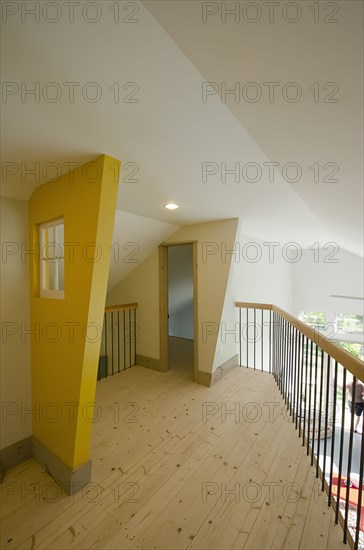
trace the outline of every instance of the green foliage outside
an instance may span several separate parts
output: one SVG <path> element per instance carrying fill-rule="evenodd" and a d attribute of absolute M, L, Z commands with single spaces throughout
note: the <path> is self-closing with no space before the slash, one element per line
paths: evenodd
<path fill-rule="evenodd" d="M 364 354 L 363 345 L 358 343 L 352 343 L 339 341 L 338 344 L 347 351 L 356 357 L 361 360 L 364 360 Z"/>
<path fill-rule="evenodd" d="M 353 333 L 359 333 L 363 331 L 363 315 L 342 314 L 338 314 L 336 318 L 336 323 L 338 326 L 339 330 L 346 332 Z"/>
<path fill-rule="evenodd" d="M 325 327 L 326 319 L 325 313 L 321 312 L 302 312 L 301 317 L 300 315 L 301 320 L 312 327 L 320 328 L 324 328 Z"/>

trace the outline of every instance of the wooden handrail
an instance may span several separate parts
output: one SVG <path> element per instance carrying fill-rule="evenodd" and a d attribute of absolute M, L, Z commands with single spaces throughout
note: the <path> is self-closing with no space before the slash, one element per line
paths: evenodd
<path fill-rule="evenodd" d="M 358 359 L 341 347 L 329 340 L 328 338 L 305 323 L 282 309 L 272 304 L 264 304 L 245 302 L 236 302 L 234 306 L 241 308 L 258 309 L 271 310 L 276 313 L 289 322 L 307 337 L 350 372 L 357 378 L 364 382 L 364 362 Z"/>
<path fill-rule="evenodd" d="M 273 305 L 269 304 L 260 303 L 242 302 L 236 302 L 235 305 L 236 307 L 245 308 L 256 309 L 271 310 L 273 309 Z"/>
<path fill-rule="evenodd" d="M 105 312 L 110 311 L 126 310 L 131 309 L 137 309 L 138 307 L 138 303 L 131 303 L 129 304 L 114 305 L 106 306 L 105 308 Z"/>

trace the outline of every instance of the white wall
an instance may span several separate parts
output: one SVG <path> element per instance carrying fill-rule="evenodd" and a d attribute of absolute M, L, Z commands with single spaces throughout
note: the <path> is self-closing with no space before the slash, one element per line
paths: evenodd
<path fill-rule="evenodd" d="M 326 321 L 328 325 L 329 336 L 332 332 L 332 327 L 337 313 L 343 313 L 363 315 L 364 304 L 363 300 L 334 298 L 330 295 L 337 295 L 359 297 L 363 297 L 364 266 L 363 258 L 343 249 L 338 249 L 336 253 L 332 247 L 325 249 L 321 248 L 317 251 L 307 249 L 303 251 L 301 259 L 293 265 L 293 314 L 297 316 L 303 311 L 321 311 L 326 313 Z M 332 334 L 335 338 L 339 334 Z"/>
<path fill-rule="evenodd" d="M 293 264 L 285 260 L 281 247 L 275 247 L 274 252 L 260 240 L 242 233 L 242 224 L 240 222 L 234 248 L 234 253 L 230 255 L 232 259 L 231 267 L 221 323 L 213 368 L 214 370 L 238 352 L 239 333 L 238 322 L 238 311 L 234 304 L 238 301 L 253 302 L 274 304 L 292 313 L 292 284 Z M 230 254 L 224 254 L 221 261 L 226 261 Z M 257 323 L 261 319 L 258 314 Z"/>
<path fill-rule="evenodd" d="M 192 244 L 171 246 L 167 248 L 168 268 L 168 300 L 169 322 L 169 335 L 182 338 L 190 339 L 194 339 L 194 318 L 193 295 L 193 249 Z"/>
<path fill-rule="evenodd" d="M 334 258 L 338 263 L 330 263 L 326 261 L 331 250 L 319 251 L 319 262 L 314 262 L 313 251 L 304 250 L 298 261 L 293 261 L 294 251 L 285 250 L 278 246 L 273 247 L 254 237 L 244 234 L 240 223 L 234 243 L 232 235 L 236 229 L 236 219 L 234 228 L 225 222 L 220 222 L 182 227 L 168 240 L 172 243 L 193 240 L 198 240 L 198 258 L 199 266 L 198 297 L 199 309 L 200 369 L 210 373 L 239 352 L 238 310 L 234 307 L 236 301 L 272 303 L 296 316 L 303 310 L 325 311 L 329 320 L 334 320 L 336 313 L 352 313 L 363 314 L 363 301 L 331 299 L 330 294 L 363 296 L 363 262 L 361 258 L 342 249 Z M 108 295 L 108 304 L 126 301 L 137 301 L 140 305 L 139 311 L 140 329 L 139 353 L 159 359 L 158 256 L 156 251 Z M 234 248 L 234 255 L 228 252 Z"/>
<path fill-rule="evenodd" d="M 293 263 L 287 261 L 281 247 L 270 247 L 261 240 L 241 233 L 238 242 L 239 242 L 240 252 L 239 260 L 233 261 L 233 279 L 232 288 L 236 300 L 245 301 L 269 303 L 274 304 L 284 309 L 289 312 L 292 312 L 292 287 Z"/>
<path fill-rule="evenodd" d="M 108 292 L 106 301 L 107 305 L 113 305 L 127 303 L 138 303 L 136 336 L 137 342 L 137 353 L 143 355 L 154 358 L 159 358 L 160 353 L 159 344 L 159 262 L 158 249 L 156 249 L 118 284 L 112 290 Z"/>
<path fill-rule="evenodd" d="M 26 202 L 2 198 L 1 203 L 1 302 L 0 306 L 2 333 L 1 358 L 1 393 L 2 411 L 1 434 L 1 448 L 4 448 L 32 434 L 32 415 L 24 412 L 31 409 L 30 336 L 25 332 L 29 328 L 29 267 L 25 251 L 28 247 L 28 206 Z M 11 414 L 4 414 L 7 409 Z M 8 334 L 12 330 L 14 334 Z"/>

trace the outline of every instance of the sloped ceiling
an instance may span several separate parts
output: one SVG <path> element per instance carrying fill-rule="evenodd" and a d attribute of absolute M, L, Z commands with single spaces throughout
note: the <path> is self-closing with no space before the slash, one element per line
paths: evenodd
<path fill-rule="evenodd" d="M 276 3 L 275 10 L 266 3 L 252 2 L 251 8 L 244 10 L 248 2 L 224 2 L 231 14 L 224 15 L 224 7 L 219 2 L 145 1 L 144 3 L 207 81 L 218 83 L 218 96 L 222 96 L 223 82 L 229 90 L 240 84 L 240 100 L 231 94 L 226 96 L 226 106 L 269 158 L 280 163 L 278 170 L 286 163 L 297 162 L 303 170 L 302 179 L 290 186 L 321 222 L 334 240 L 354 251 L 362 253 L 363 220 L 363 3 L 351 0 L 332 3 L 316 3 L 320 10 L 315 12 L 310 2 L 296 2 L 287 10 L 287 2 Z M 319 181 L 315 181 L 312 167 L 317 162 L 320 166 Z M 297 90 L 302 91 L 302 98 L 295 102 L 286 101 L 285 97 L 294 98 Z M 243 97 L 254 98 L 262 90 L 262 99 L 252 103 Z M 270 100 L 268 82 L 275 83 Z M 256 83 L 251 87 L 242 91 L 245 83 Z M 299 86 L 284 88 L 291 81 Z M 329 173 L 337 169 L 337 174 L 330 179 Z M 287 22 L 296 18 L 296 23 Z M 328 162 L 335 163 L 325 167 Z"/>
<path fill-rule="evenodd" d="M 63 93 L 58 101 L 50 102 L 41 97 L 38 103 L 29 95 L 22 102 L 20 92 L 8 97 L 3 104 L 3 162 L 11 163 L 17 173 L 2 178 L 2 194 L 27 201 L 35 186 L 56 174 L 53 170 L 67 171 L 70 162 L 82 163 L 104 152 L 123 160 L 118 209 L 169 224 L 181 225 L 209 220 L 242 217 L 244 232 L 262 239 L 284 243 L 294 240 L 305 246 L 330 240 L 356 253 L 362 253 L 363 218 L 362 161 L 362 3 L 349 0 L 339 3 L 339 24 L 312 23 L 313 13 L 307 11 L 307 2 L 303 2 L 304 20 L 291 25 L 279 17 L 271 24 L 266 16 L 256 25 L 247 22 L 223 24 L 218 16 L 203 23 L 201 17 L 202 2 L 155 1 L 133 3 L 139 10 L 134 17 L 138 22 L 131 24 L 121 21 L 129 11 L 122 12 L 119 23 L 114 22 L 113 2 L 102 2 L 102 17 L 95 23 L 87 23 L 76 8 L 74 22 L 70 24 L 65 10 L 58 22 L 51 24 L 42 18 L 37 24 L 31 16 L 22 24 L 20 14 L 9 17 L 3 27 L 2 80 L 31 88 L 39 81 L 42 91 L 46 83 L 55 82 Z M 218 93 L 202 102 L 201 88 L 205 80 L 221 83 L 280 82 L 280 91 L 285 82 L 298 82 L 304 90 L 302 101 L 290 103 L 281 98 L 271 103 L 265 99 L 255 103 L 229 101 L 222 103 Z M 255 183 L 240 180 L 237 184 L 231 175 L 224 184 L 220 176 L 221 162 L 231 169 L 237 162 L 242 167 L 252 161 L 264 170 L 261 179 Z M 296 185 L 285 181 L 278 168 L 272 184 L 264 164 L 269 161 L 298 163 L 303 169 L 302 179 Z M 308 87 L 315 83 L 335 82 L 339 84 L 338 103 L 314 102 Z M 332 161 L 339 166 L 339 183 L 315 183 L 310 168 L 316 161 L 321 166 Z M 89 82 L 96 82 L 101 94 L 100 101 L 88 102 L 81 92 Z M 203 182 L 202 167 L 206 161 L 219 168 L 219 173 Z M 21 163 L 26 167 L 40 166 L 39 177 L 23 175 Z M 177 201 L 182 207 L 176 212 L 166 212 L 162 205 L 171 200 Z M 67 82 L 76 82 L 74 101 L 70 103 Z M 136 102 L 127 102 L 127 97 L 134 89 Z M 114 96 L 117 86 L 120 93 L 119 100 Z"/>
<path fill-rule="evenodd" d="M 179 226 L 125 212 L 117 211 L 115 221 L 113 239 L 113 243 L 111 248 L 110 267 L 108 285 L 108 290 L 110 290 L 147 257 L 158 245 L 169 237 L 179 229 Z"/>

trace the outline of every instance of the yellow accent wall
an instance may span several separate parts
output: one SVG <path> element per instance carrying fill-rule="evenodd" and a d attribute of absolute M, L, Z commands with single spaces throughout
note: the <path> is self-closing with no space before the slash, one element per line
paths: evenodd
<path fill-rule="evenodd" d="M 33 403 L 33 436 L 72 470 L 88 462 L 97 372 L 109 268 L 109 261 L 115 215 L 120 165 L 119 161 L 104 154 L 96 159 L 36 189 L 29 202 L 30 248 L 34 253 L 30 255 L 30 318 L 31 342 L 32 399 Z M 40 298 L 39 277 L 39 224 L 63 217 L 65 227 L 65 265 L 64 272 L 65 284 L 64 299 Z"/>

